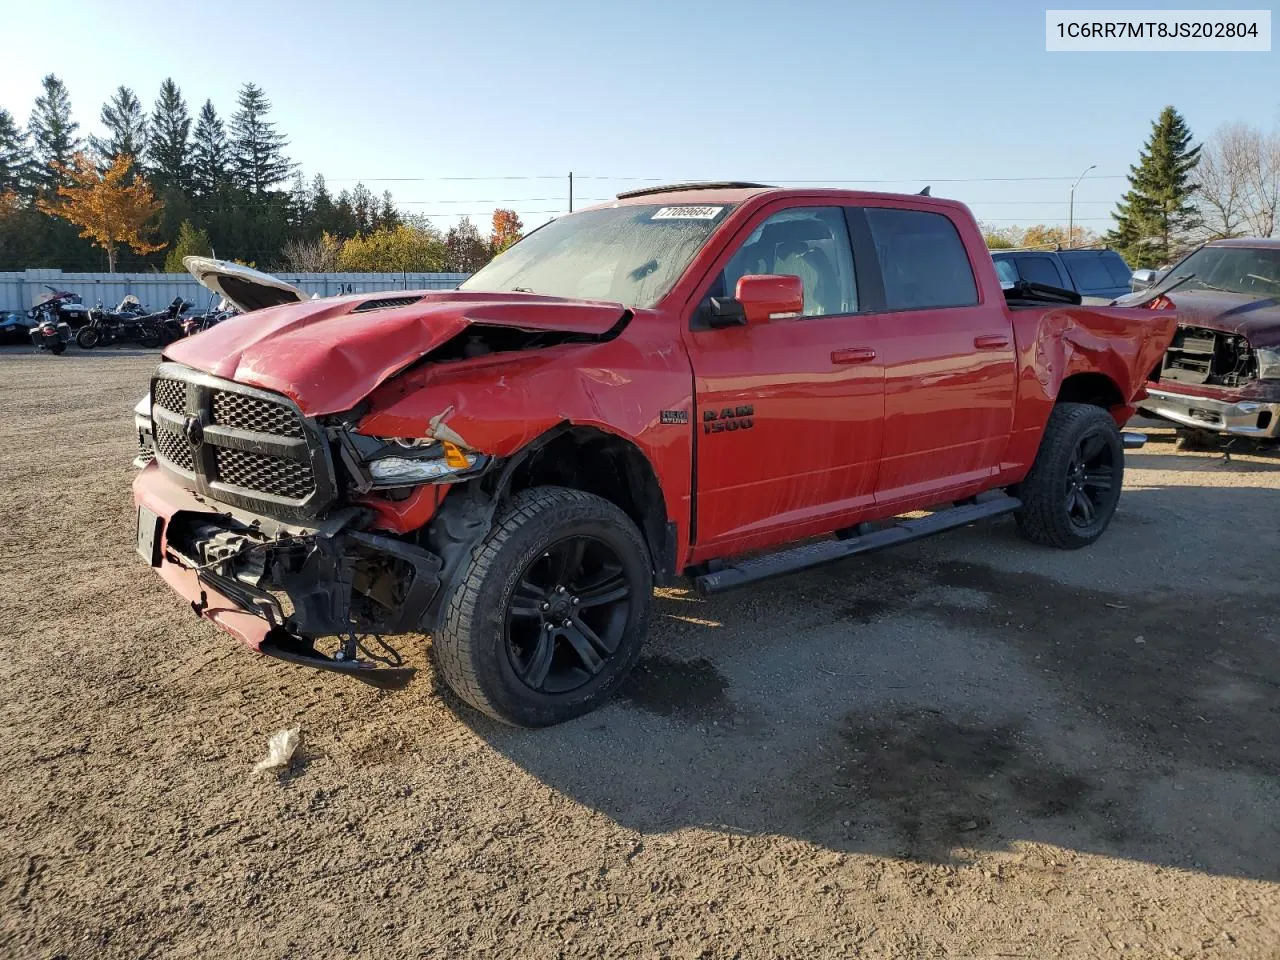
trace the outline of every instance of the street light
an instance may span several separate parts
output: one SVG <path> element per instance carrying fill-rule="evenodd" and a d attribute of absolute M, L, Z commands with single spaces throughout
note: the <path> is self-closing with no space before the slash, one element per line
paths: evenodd
<path fill-rule="evenodd" d="M 1073 244 L 1073 221 L 1074 191 L 1079 184 L 1085 177 L 1089 171 L 1096 168 L 1096 164 L 1092 164 L 1084 170 L 1080 176 L 1070 188 L 1069 201 L 1069 216 L 1067 240 L 1067 247 L 1070 248 Z"/>

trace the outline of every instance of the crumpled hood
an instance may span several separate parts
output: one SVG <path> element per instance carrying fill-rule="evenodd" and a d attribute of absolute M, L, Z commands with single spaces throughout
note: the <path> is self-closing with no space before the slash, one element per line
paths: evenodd
<path fill-rule="evenodd" d="M 1179 324 L 1206 328 L 1245 336 L 1252 346 L 1280 346 L 1280 297 L 1257 298 L 1239 294 L 1205 290 L 1185 291 L 1175 290 L 1165 296 L 1175 304 Z"/>
<path fill-rule="evenodd" d="M 474 293 L 467 291 L 398 291 L 317 300 L 268 308 L 231 318 L 196 336 L 173 343 L 163 352 L 166 358 L 222 378 L 283 394 L 294 400 L 308 417 L 348 410 L 380 384 L 471 325 L 505 326 L 532 331 L 553 331 L 601 335 L 612 329 L 627 311 L 621 303 L 573 300 L 511 293 Z M 402 305 L 377 307 L 379 300 Z M 406 305 L 405 298 L 418 298 Z"/>

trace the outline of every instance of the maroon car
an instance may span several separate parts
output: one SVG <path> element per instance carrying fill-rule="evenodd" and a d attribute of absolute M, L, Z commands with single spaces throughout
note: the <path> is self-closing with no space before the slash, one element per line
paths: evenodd
<path fill-rule="evenodd" d="M 1159 294 L 1176 306 L 1179 327 L 1157 374 L 1148 386 L 1149 397 L 1142 403 L 1143 412 L 1173 422 L 1181 427 L 1266 440 L 1280 439 L 1280 238 L 1215 240 L 1194 251 L 1168 271 L 1157 286 L 1141 293 L 1144 299 Z"/>

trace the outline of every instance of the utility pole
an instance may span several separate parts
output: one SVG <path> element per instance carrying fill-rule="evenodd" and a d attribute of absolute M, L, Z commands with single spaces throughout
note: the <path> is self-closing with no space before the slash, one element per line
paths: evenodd
<path fill-rule="evenodd" d="M 568 175 L 568 212 L 573 213 L 573 178 L 574 176 L 571 170 Z"/>
<path fill-rule="evenodd" d="M 1069 215 L 1067 241 L 1067 248 L 1073 247 L 1073 221 L 1074 191 L 1079 184 L 1090 171 L 1096 168 L 1096 163 L 1086 168 L 1075 182 L 1070 189 L 1069 200 Z"/>

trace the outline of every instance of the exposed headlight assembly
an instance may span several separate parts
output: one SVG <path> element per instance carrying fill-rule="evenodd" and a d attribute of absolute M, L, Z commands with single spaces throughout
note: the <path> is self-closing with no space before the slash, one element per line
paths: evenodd
<path fill-rule="evenodd" d="M 1272 347 L 1255 347 L 1254 352 L 1258 369 L 1258 377 L 1262 379 L 1275 380 L 1280 379 L 1280 348 Z"/>
<path fill-rule="evenodd" d="M 448 480 L 461 474 L 466 474 L 483 465 L 484 459 L 481 455 L 466 451 L 449 441 L 410 441 L 393 438 L 381 441 L 387 445 L 363 464 L 375 486 L 382 487 L 406 486 Z"/>

